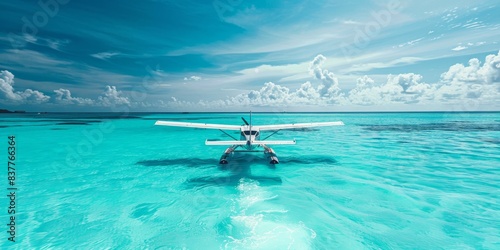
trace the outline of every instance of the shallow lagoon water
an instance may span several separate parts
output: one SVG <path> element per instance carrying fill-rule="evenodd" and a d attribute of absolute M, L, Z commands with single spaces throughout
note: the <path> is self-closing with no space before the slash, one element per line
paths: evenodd
<path fill-rule="evenodd" d="M 221 131 L 153 126 L 156 119 L 225 124 L 241 124 L 241 117 L 249 114 L 224 113 L 210 114 L 206 113 L 176 114 L 134 113 L 125 117 L 119 114 L 101 113 L 74 114 L 70 113 L 26 114 L 1 114 L 0 119 L 1 136 L 15 135 L 17 144 L 17 176 L 16 244 L 2 240 L 2 247 L 62 249 L 75 248 L 232 249 L 434 249 L 500 249 L 500 113 L 304 113 L 300 114 L 280 113 L 253 114 L 253 124 L 313 122 L 343 120 L 346 126 L 279 132 L 271 138 L 278 140 L 297 139 L 297 146 L 273 146 L 281 163 L 274 167 L 268 164 L 263 154 L 242 153 L 234 156 L 226 167 L 217 162 L 225 147 L 203 145 L 206 139 L 228 139 Z M 5 209 L 9 201 L 3 194 L 0 202 Z M 0 218 L 8 224 L 6 208 Z M 1 176 L 6 184 L 6 170 Z M 5 149 L 2 158 L 8 158 Z"/>

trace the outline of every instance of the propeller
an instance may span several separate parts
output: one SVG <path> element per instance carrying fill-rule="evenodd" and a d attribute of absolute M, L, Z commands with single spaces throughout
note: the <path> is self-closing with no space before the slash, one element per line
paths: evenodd
<path fill-rule="evenodd" d="M 249 124 L 245 118 L 243 117 L 240 118 L 244 121 L 245 125 L 247 125 L 248 127 Z"/>

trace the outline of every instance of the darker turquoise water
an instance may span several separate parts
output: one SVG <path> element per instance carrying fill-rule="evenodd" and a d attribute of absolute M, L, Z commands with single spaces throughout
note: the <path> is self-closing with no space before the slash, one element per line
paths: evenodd
<path fill-rule="evenodd" d="M 16 184 L 18 188 L 16 203 L 16 243 L 7 242 L 8 205 L 7 192 L 7 170 L 1 171 L 1 180 L 4 194 L 0 200 L 0 219 L 4 227 L 1 246 L 22 249 L 154 248 L 159 249 L 500 249 L 500 113 L 394 113 L 300 114 L 278 113 L 254 114 L 253 124 L 313 122 L 341 120 L 347 125 L 276 133 L 272 138 L 278 140 L 297 139 L 296 146 L 273 146 L 282 163 L 272 168 L 262 154 L 238 154 L 224 167 L 219 166 L 218 160 L 225 148 L 204 146 L 205 139 L 228 139 L 222 132 L 215 130 L 190 129 L 153 126 L 156 119 L 240 125 L 243 114 L 170 114 L 136 113 L 123 118 L 120 114 L 100 113 L 81 114 L 1 114 L 0 129 L 5 148 L 0 156 L 7 162 L 7 135 L 16 135 Z"/>

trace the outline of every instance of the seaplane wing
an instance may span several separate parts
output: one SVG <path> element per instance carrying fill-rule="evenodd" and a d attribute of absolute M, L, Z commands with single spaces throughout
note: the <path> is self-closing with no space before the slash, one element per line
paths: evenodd
<path fill-rule="evenodd" d="M 197 128 L 213 129 L 232 130 L 240 130 L 241 126 L 233 125 L 216 124 L 198 123 L 183 122 L 163 121 L 156 121 L 155 125 L 166 126 L 182 127 Z"/>
<path fill-rule="evenodd" d="M 341 121 L 337 121 L 333 122 L 327 122 L 307 123 L 302 123 L 288 124 L 268 125 L 259 125 L 253 126 L 261 131 L 266 130 L 278 130 L 291 129 L 308 128 L 312 127 L 331 126 L 341 126 L 345 124 Z"/>

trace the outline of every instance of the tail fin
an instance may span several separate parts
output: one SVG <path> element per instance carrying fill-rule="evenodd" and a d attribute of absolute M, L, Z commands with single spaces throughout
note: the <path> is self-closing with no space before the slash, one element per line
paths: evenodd
<path fill-rule="evenodd" d="M 252 131 L 252 113 L 250 110 L 250 126 L 249 124 L 250 128 L 250 131 Z"/>

